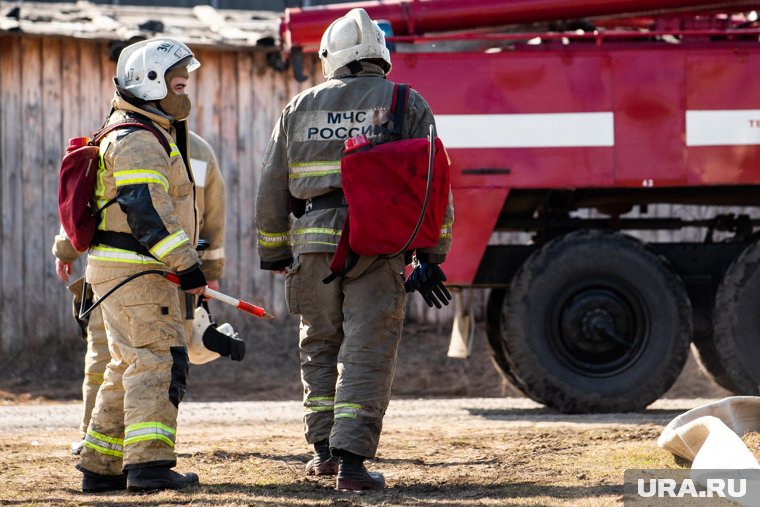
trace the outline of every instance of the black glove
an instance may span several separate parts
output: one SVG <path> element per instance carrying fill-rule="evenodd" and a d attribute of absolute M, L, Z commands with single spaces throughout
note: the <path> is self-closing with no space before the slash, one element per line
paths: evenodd
<path fill-rule="evenodd" d="M 228 357 L 236 361 L 242 361 L 246 353 L 245 343 L 235 332 L 233 336 L 229 336 L 219 331 L 213 323 L 204 332 L 202 339 L 203 344 L 207 349 L 217 353 L 221 356 Z"/>
<path fill-rule="evenodd" d="M 180 288 L 185 291 L 200 287 L 206 286 L 207 282 L 206 278 L 198 263 L 197 264 L 188 269 L 177 273 L 180 283 Z"/>
<path fill-rule="evenodd" d="M 420 293 L 428 306 L 431 307 L 435 306 L 439 309 L 444 305 L 448 305 L 452 297 L 443 282 L 448 279 L 438 264 L 424 262 L 420 262 L 407 279 L 405 283 L 406 292 L 412 292 L 416 290 Z"/>

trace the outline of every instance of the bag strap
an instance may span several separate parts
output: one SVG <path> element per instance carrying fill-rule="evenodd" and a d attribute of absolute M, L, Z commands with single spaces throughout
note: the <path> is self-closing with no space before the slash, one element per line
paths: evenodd
<path fill-rule="evenodd" d="M 152 132 L 164 149 L 168 156 L 171 156 L 171 147 L 163 134 L 162 134 L 152 125 L 148 123 L 149 119 L 145 118 L 146 122 L 141 121 L 142 116 L 134 115 L 128 117 L 129 119 L 112 124 L 105 127 L 94 133 L 92 139 L 88 144 L 92 146 L 98 146 L 104 137 L 113 131 L 124 128 L 137 128 L 147 130 Z M 108 207 L 116 201 L 116 196 L 99 208 L 93 211 L 93 216 L 97 218 Z"/>
<path fill-rule="evenodd" d="M 409 95 L 409 84 L 394 84 L 393 96 L 391 106 L 391 116 L 393 125 L 393 129 L 389 129 L 392 134 L 400 134 L 402 133 Z"/>
<path fill-rule="evenodd" d="M 89 144 L 94 146 L 99 144 L 105 136 L 115 130 L 125 128 L 138 128 L 151 131 L 158 140 L 168 155 L 172 152 L 171 147 L 163 134 L 160 133 L 153 125 L 139 120 L 138 118 L 130 117 L 129 119 L 109 125 L 96 132 Z"/>

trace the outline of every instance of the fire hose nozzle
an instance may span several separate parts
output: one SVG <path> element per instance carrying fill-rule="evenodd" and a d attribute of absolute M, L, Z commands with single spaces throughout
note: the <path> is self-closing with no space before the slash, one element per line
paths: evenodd
<path fill-rule="evenodd" d="M 269 319 L 274 319 L 273 315 L 266 312 L 264 308 L 252 304 L 242 300 L 240 300 L 206 287 L 203 293 L 204 295 L 217 300 L 260 318 Z M 171 282 L 175 284 L 179 284 L 179 278 L 175 273 L 165 272 L 164 277 Z"/>

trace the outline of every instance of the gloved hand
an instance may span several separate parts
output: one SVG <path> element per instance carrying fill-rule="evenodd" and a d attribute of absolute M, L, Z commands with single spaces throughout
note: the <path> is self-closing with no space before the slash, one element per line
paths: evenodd
<path fill-rule="evenodd" d="M 424 262 L 420 262 L 414 269 L 405 282 L 405 286 L 406 292 L 412 292 L 416 290 L 420 293 L 428 306 L 431 307 L 435 306 L 439 309 L 444 305 L 448 305 L 452 297 L 443 282 L 448 279 L 438 264 Z"/>
<path fill-rule="evenodd" d="M 205 287 L 207 283 L 205 276 L 198 263 L 193 266 L 181 272 L 177 273 L 180 283 L 180 288 L 184 291 L 186 291 L 201 287 Z"/>

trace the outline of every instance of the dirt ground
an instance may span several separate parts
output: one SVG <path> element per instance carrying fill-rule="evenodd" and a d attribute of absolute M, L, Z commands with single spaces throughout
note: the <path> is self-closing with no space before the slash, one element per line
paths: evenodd
<path fill-rule="evenodd" d="M 200 505 L 286 505 L 405 506 L 411 505 L 606 506 L 622 505 L 623 474 L 625 469 L 680 468 L 671 455 L 655 447 L 663 425 L 687 408 L 702 404 L 705 400 L 663 400 L 639 414 L 563 415 L 549 411 L 523 398 L 461 398 L 457 399 L 393 400 L 389 409 L 377 459 L 367 462 L 370 469 L 384 472 L 389 488 L 381 492 L 354 493 L 334 491 L 334 478 L 307 478 L 302 471 L 310 450 L 301 437 L 301 409 L 299 401 L 262 402 L 189 403 L 181 405 L 177 448 L 179 453 L 178 470 L 198 472 L 203 486 L 189 490 L 143 495 L 120 493 L 85 495 L 79 491 L 80 474 L 74 470 L 75 458 L 68 454 L 68 445 L 77 435 L 73 428 L 79 415 L 77 404 L 19 404 L 0 406 L 0 505 L 127 505 L 148 506 L 185 504 Z"/>
<path fill-rule="evenodd" d="M 306 478 L 302 471 L 311 451 L 302 438 L 299 372 L 295 325 L 281 329 L 258 326 L 254 336 L 247 335 L 248 355 L 240 364 L 224 359 L 192 369 L 188 395 L 181 407 L 177 449 L 179 453 L 178 469 L 198 472 L 204 484 L 194 490 L 146 495 L 109 494 L 84 496 L 79 490 L 81 475 L 74 470 L 75 459 L 68 452 L 69 443 L 77 438 L 83 345 L 78 342 L 32 364 L 0 365 L 0 505 L 135 505 L 149 507 L 190 503 L 203 506 L 230 505 L 426 505 L 621 506 L 623 470 L 634 468 L 675 468 L 683 466 L 655 445 L 664 424 L 683 411 L 705 402 L 696 398 L 721 398 L 727 394 L 704 376 L 691 360 L 674 387 L 647 411 L 634 414 L 560 415 L 536 404 L 504 382 L 491 363 L 486 336 L 479 330 L 470 360 L 447 359 L 448 329 L 407 326 L 402 340 L 391 402 L 377 459 L 368 466 L 386 474 L 389 490 L 356 494 L 334 491 L 331 478 Z"/>

